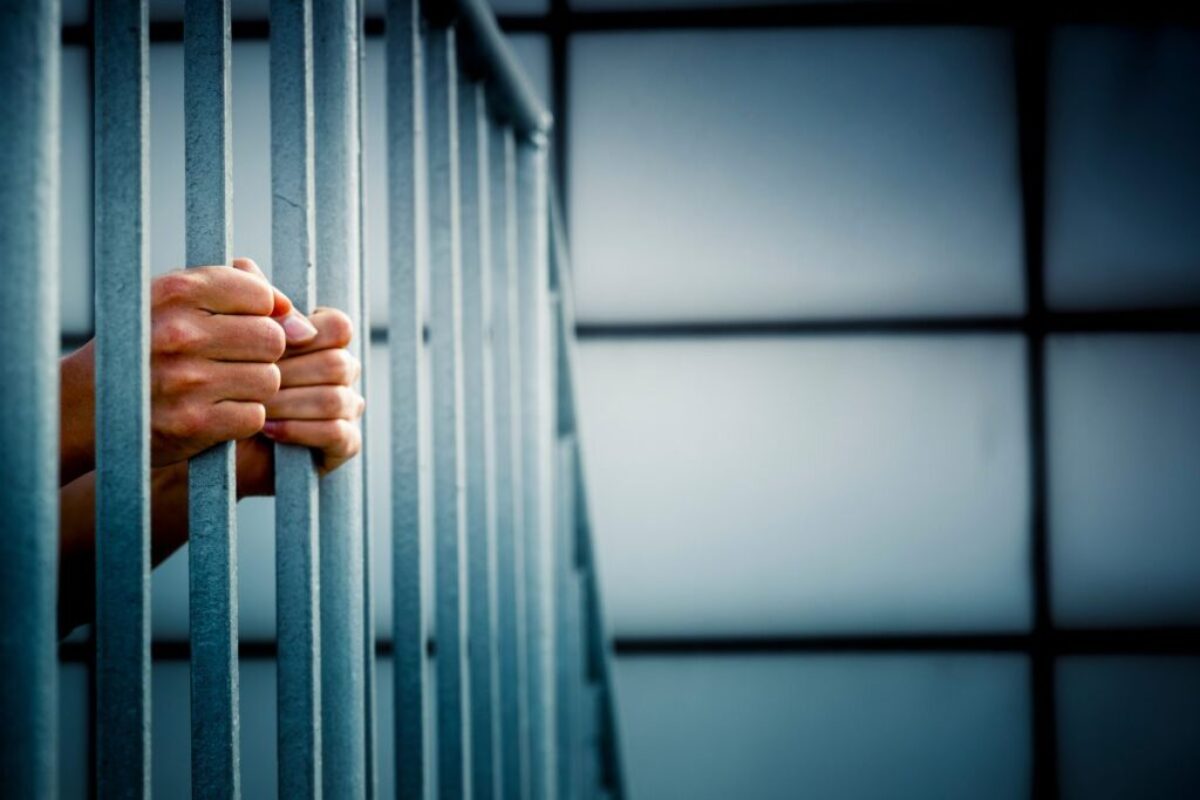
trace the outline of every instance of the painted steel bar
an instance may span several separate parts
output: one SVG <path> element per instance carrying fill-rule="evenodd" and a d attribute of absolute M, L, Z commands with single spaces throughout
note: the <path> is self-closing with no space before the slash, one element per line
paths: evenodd
<path fill-rule="evenodd" d="M 551 477 L 554 418 L 552 414 L 549 313 L 547 149 L 544 137 L 519 140 L 516 150 L 519 314 L 521 361 L 522 468 L 523 472 L 526 605 L 531 798 L 553 798 L 555 786 L 555 716 L 553 708 L 553 628 L 551 527 L 552 511 Z"/>
<path fill-rule="evenodd" d="M 502 796 L 509 798 L 527 797 L 528 755 L 526 744 L 528 722 L 524 678 L 524 561 L 521 474 L 520 362 L 517 290 L 515 143 L 512 129 L 493 122 L 489 128 L 490 215 L 493 280 L 491 323 L 494 389 L 493 394 L 496 474 L 495 489 L 497 560 L 497 645 L 498 649 L 500 768 Z"/>
<path fill-rule="evenodd" d="M 580 743 L 579 683 L 584 672 L 579 643 L 578 582 L 575 567 L 574 545 L 576 521 L 575 498 L 575 438 L 569 433 L 557 439 L 555 467 L 555 522 L 553 530 L 555 555 L 554 590 L 556 604 L 555 679 L 558 765 L 556 778 L 558 795 L 564 799 L 579 795 Z"/>
<path fill-rule="evenodd" d="M 429 17 L 453 19 L 460 31 L 460 60 L 471 77 L 487 81 L 490 107 L 493 115 L 510 126 L 519 134 L 526 136 L 545 135 L 552 126 L 552 116 L 542 103 L 499 27 L 493 12 L 487 0 L 426 0 Z"/>
<path fill-rule="evenodd" d="M 53 797 L 56 786 L 57 673 L 55 652 L 58 531 L 58 368 L 59 182 L 58 177 L 60 34 L 58 0 L 7 4 L 0 30 L 0 93 L 5 105 L 0 124 L 0 256 L 0 301 L 6 311 L 0 325 L 0 343 L 11 360 L 0 384 L 0 444 L 6 456 L 0 460 L 0 515 L 6 532 L 0 538 L 0 705 L 6 716 L 0 732 L 0 769 L 6 794 L 16 797 Z"/>
<path fill-rule="evenodd" d="M 575 562 L 580 571 L 583 641 L 581 648 L 586 665 L 585 675 L 596 686 L 598 697 L 594 710 L 601 782 L 613 797 L 620 798 L 627 796 L 616 714 L 616 702 L 611 671 L 610 637 L 605 622 L 600 596 L 598 566 L 594 550 L 583 461 L 578 445 L 577 414 L 577 392 L 573 367 L 576 361 L 575 346 L 574 283 L 561 216 L 556 202 L 552 202 L 550 212 L 550 232 L 553 257 L 553 276 L 559 299 L 557 326 L 558 362 L 562 371 L 558 385 L 560 403 L 567 407 L 559 410 L 559 430 L 572 430 L 576 438 L 574 491 L 575 523 L 577 532 Z"/>
<path fill-rule="evenodd" d="M 495 551 L 493 445 L 491 351 L 489 344 L 491 273 L 487 103 L 483 85 L 460 74 L 458 92 L 462 290 L 462 335 L 467 573 L 466 587 L 469 673 L 470 679 L 471 789 L 474 800 L 489 800 L 498 794 L 497 749 L 496 649 L 494 631 Z"/>
<path fill-rule="evenodd" d="M 468 671 L 465 655 L 465 573 L 464 434 L 463 401 L 459 153 L 457 72 L 454 29 L 432 25 L 425 33 L 430 261 L 430 354 L 432 370 L 432 422 L 434 478 L 435 604 L 437 691 L 437 782 L 439 797 L 450 799 L 466 796 L 469 749 Z"/>
<path fill-rule="evenodd" d="M 191 657 L 192 791 L 196 798 L 227 798 L 240 796 L 237 637 L 235 443 L 226 441 L 191 459 L 189 466 L 189 556 Z M 230 91 L 230 17 L 228 0 L 188 0 L 185 9 L 185 138 L 186 257 L 188 266 L 228 264 L 230 256 L 232 191 Z"/>
<path fill-rule="evenodd" d="M 364 796 L 368 800 L 374 800 L 378 793 L 377 727 L 376 720 L 376 629 L 374 607 L 372 527 L 371 522 L 371 483 L 370 476 L 371 454 L 374 449 L 369 432 L 370 408 L 364 410 L 359 424 L 363 433 L 360 459 L 362 464 L 363 596 L 363 624 L 364 632 L 362 653 L 364 676 L 364 753 L 366 780 Z M 362 344 L 360 390 L 362 396 L 368 398 L 372 356 L 370 335 L 371 323 L 369 280 L 371 273 L 366 256 L 366 196 L 364 162 L 365 74 L 366 49 L 365 44 L 365 0 L 357 0 L 358 60 L 357 64 L 359 96 L 358 132 L 359 230 L 359 304 L 360 314 L 356 336 Z"/>
<path fill-rule="evenodd" d="M 277 631 L 278 646 L 277 689 L 278 784 L 281 797 L 319 798 L 321 783 L 321 656 L 319 603 L 318 475 L 311 450 L 279 443 L 275 446 Z M 311 0 L 272 0 L 270 57 L 271 147 L 273 281 L 303 314 L 310 314 L 315 304 L 315 232 L 312 19 Z"/>
<path fill-rule="evenodd" d="M 150 476 L 148 200 L 149 191 L 148 38 L 148 4 L 146 0 L 99 0 L 95 6 L 95 205 L 96 342 L 95 346 L 96 448 L 96 794 L 103 799 L 148 797 L 150 772 Z"/>
<path fill-rule="evenodd" d="M 366 700 L 364 667 L 363 494 L 362 458 L 353 459 L 319 480 L 320 531 L 320 597 L 323 793 L 332 798 L 362 798 L 366 791 L 366 763 L 363 712 Z M 359 22 L 357 0 L 314 0 L 314 95 L 316 159 L 315 179 L 317 303 L 342 310 L 353 320 L 361 320 L 359 279 L 361 275 L 359 161 Z M 363 342 L 356 336 L 348 347 L 352 355 L 362 358 Z"/>
<path fill-rule="evenodd" d="M 422 61 L 418 0 L 389 0 L 387 10 L 387 78 L 389 337 L 391 441 L 392 565 L 396 797 L 421 798 L 426 796 L 425 671 L 426 638 L 422 572 L 421 501 L 420 367 L 422 346 L 419 277 L 425 259 L 424 240 L 419 233 L 426 220 L 418 183 L 424 128 Z"/>

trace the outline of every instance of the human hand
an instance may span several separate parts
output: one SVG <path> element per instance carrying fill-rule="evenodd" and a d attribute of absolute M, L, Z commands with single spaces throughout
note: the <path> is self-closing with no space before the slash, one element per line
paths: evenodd
<path fill-rule="evenodd" d="M 266 419 L 265 403 L 275 396 L 282 382 L 277 362 L 289 345 L 301 345 L 314 341 L 318 330 L 295 310 L 286 296 L 274 289 L 251 259 L 235 259 L 230 266 L 190 268 L 160 276 L 151 283 L 151 349 L 151 462 L 156 467 L 182 461 L 218 443 L 250 437 L 261 430 Z"/>
<path fill-rule="evenodd" d="M 310 342 L 289 348 L 278 364 L 281 379 L 279 391 L 265 403 L 267 419 L 260 434 L 238 444 L 238 482 L 240 496 L 273 494 L 273 441 L 312 448 L 321 474 L 327 474 L 358 454 L 361 449 L 361 433 L 358 421 L 365 408 L 365 401 L 355 387 L 362 365 L 346 348 L 352 339 L 353 325 L 346 315 L 336 309 L 318 308 L 310 318 L 318 333 Z"/>

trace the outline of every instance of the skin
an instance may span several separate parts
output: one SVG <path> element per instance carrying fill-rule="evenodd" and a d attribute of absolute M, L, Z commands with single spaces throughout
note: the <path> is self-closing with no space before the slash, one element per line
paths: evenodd
<path fill-rule="evenodd" d="M 335 309 L 317 309 L 307 318 L 297 312 L 287 298 L 271 286 L 251 259 L 235 259 L 232 265 L 197 268 L 162 275 L 151 283 L 150 407 L 151 411 L 151 562 L 155 567 L 185 543 L 188 535 L 187 459 L 222 441 L 237 441 L 237 497 L 274 494 L 274 442 L 310 447 L 319 473 L 325 475 L 359 453 L 361 446 L 360 419 L 366 403 L 355 387 L 362 367 L 346 349 L 354 329 L 348 317 Z M 95 510 L 94 433 L 94 340 L 62 360 L 60 367 L 61 386 L 59 627 L 63 634 L 94 616 Z"/>

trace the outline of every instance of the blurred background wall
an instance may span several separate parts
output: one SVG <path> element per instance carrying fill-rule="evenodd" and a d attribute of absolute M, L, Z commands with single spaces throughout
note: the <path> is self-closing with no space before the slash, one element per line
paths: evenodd
<path fill-rule="evenodd" d="M 1200 107 L 1200 30 L 1178 25 L 1053 24 L 1044 40 L 1000 14 L 906 4 L 752 7 L 693 0 L 499 0 L 494 4 L 532 81 L 559 117 L 555 158 L 577 276 L 584 445 L 607 610 L 615 632 L 620 723 L 632 794 L 639 798 L 1025 797 L 1051 775 L 1067 798 L 1200 795 Z M 268 499 L 239 505 L 243 782 L 247 798 L 275 795 L 273 514 Z M 86 0 L 64 0 L 63 174 L 64 348 L 91 335 L 91 99 Z M 270 270 L 268 45 L 250 24 L 233 46 L 234 249 Z M 187 638 L 186 550 L 154 573 L 154 791 L 163 798 L 189 795 Z M 164 25 L 151 48 L 152 267 L 159 273 L 183 263 L 182 46 Z M 366 243 L 373 325 L 386 322 L 383 42 L 374 35 L 366 46 Z M 371 460 L 381 753 L 391 752 L 388 451 L 374 446 Z M 68 657 L 63 673 L 63 796 L 86 797 L 88 667 Z M 370 409 L 387 405 L 386 340 L 371 345 Z M 234 2 L 234 20 L 264 22 L 267 0 Z M 387 414 L 368 412 L 368 444 L 388 441 Z M 154 0 L 152 18 L 167 23 L 183 18 L 178 0 Z M 390 795 L 393 775 L 382 758 L 380 792 Z"/>

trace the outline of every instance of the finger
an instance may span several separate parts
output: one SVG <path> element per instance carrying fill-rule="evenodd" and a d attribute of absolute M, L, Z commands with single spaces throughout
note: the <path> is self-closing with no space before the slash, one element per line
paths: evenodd
<path fill-rule="evenodd" d="M 245 439 L 261 431 L 266 420 L 265 408 L 262 403 L 225 400 L 210 406 L 207 413 L 208 419 L 205 425 L 205 431 L 211 441 L 218 442 Z"/>
<path fill-rule="evenodd" d="M 356 391 L 344 386 L 306 386 L 279 390 L 266 404 L 268 419 L 328 420 L 339 418 L 349 420 L 358 419 L 365 407 L 365 401 Z"/>
<path fill-rule="evenodd" d="M 266 403 L 272 400 L 279 391 L 280 381 L 279 369 L 275 364 L 265 363 L 209 362 L 210 379 L 205 387 L 214 401 L 228 401 L 226 400 Z"/>
<path fill-rule="evenodd" d="M 342 419 L 335 420 L 267 420 L 262 429 L 262 433 L 275 441 L 319 449 L 326 464 L 331 460 L 344 460 L 357 454 L 361 448 L 361 434 L 356 424 Z"/>
<path fill-rule="evenodd" d="M 287 355 L 291 356 L 333 348 L 344 348 L 349 344 L 353 336 L 353 325 L 347 315 L 337 309 L 317 308 L 309 318 L 318 331 L 315 338 L 307 344 L 290 347 Z"/>
<path fill-rule="evenodd" d="M 352 385 L 358 378 L 361 372 L 361 364 L 348 350 L 341 348 L 334 348 L 282 359 L 277 364 L 281 373 L 281 386 L 285 388 L 290 387 L 324 385 Z"/>
<path fill-rule="evenodd" d="M 223 361 L 273 363 L 283 355 L 286 345 L 285 333 L 280 325 L 270 317 L 221 314 L 205 315 L 193 325 L 198 331 L 197 353 L 211 359 Z"/>
<path fill-rule="evenodd" d="M 275 293 L 269 283 L 260 275 L 226 266 L 208 266 L 188 269 L 171 275 L 172 286 L 177 283 L 186 287 L 185 298 L 190 304 L 212 313 L 270 316 L 276 308 Z"/>
<path fill-rule="evenodd" d="M 274 306 L 269 315 L 275 317 L 284 317 L 293 311 L 293 305 L 286 295 L 272 285 L 260 268 L 252 259 L 240 257 L 232 260 L 231 265 L 233 269 L 256 276 L 269 285 L 273 293 Z"/>

